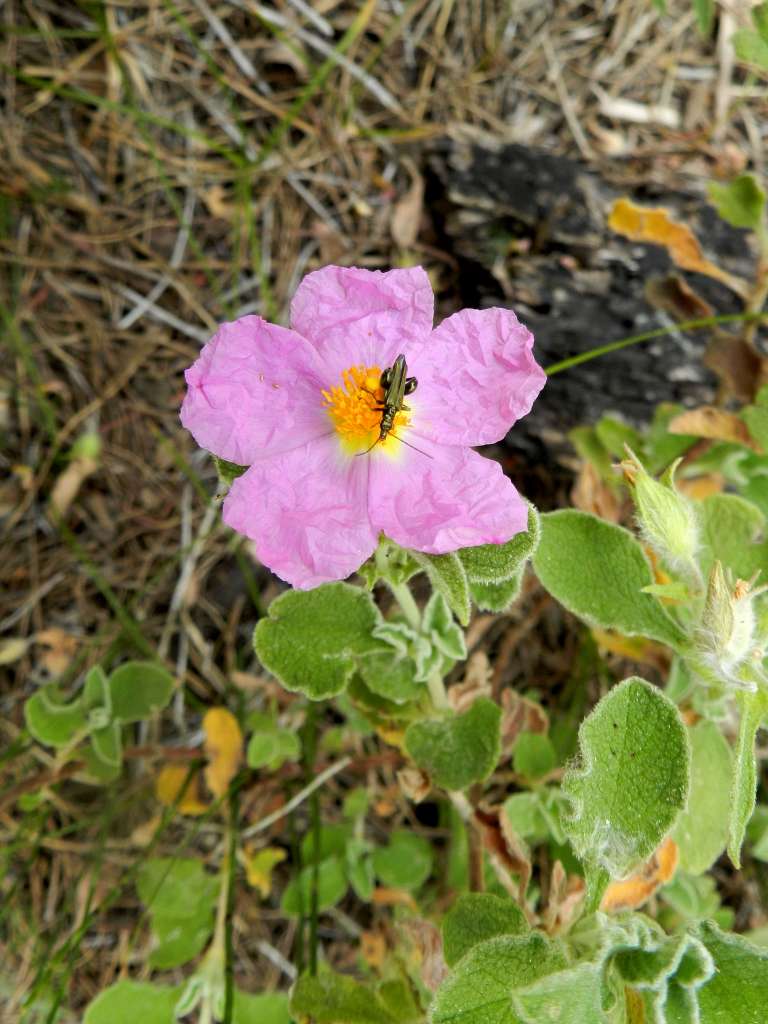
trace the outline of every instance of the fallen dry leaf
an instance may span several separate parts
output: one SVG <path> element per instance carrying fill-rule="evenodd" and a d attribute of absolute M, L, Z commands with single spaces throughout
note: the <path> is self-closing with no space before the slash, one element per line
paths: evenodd
<path fill-rule="evenodd" d="M 501 698 L 502 713 L 501 722 L 501 748 L 503 756 L 509 756 L 521 732 L 532 732 L 546 735 L 549 730 L 549 719 L 543 708 L 534 701 L 519 694 L 513 689 L 509 688 L 502 691 Z"/>
<path fill-rule="evenodd" d="M 650 665 L 663 672 L 669 668 L 670 659 L 668 651 L 659 644 L 641 637 L 626 637 L 620 634 L 597 628 L 592 628 L 592 634 L 601 651 L 607 652 L 645 664 Z M 664 603 L 680 603 L 671 601 L 663 598 Z"/>
<path fill-rule="evenodd" d="M 402 249 L 410 248 L 418 236 L 423 206 L 424 192 L 424 180 L 413 161 L 405 157 L 403 161 L 411 177 L 411 184 L 408 190 L 394 205 L 390 228 L 395 243 Z"/>
<path fill-rule="evenodd" d="M 683 412 L 673 418 L 667 426 L 670 433 L 738 443 L 759 451 L 759 447 L 750 436 L 746 425 L 737 415 L 713 406 L 703 406 Z"/>
<path fill-rule="evenodd" d="M 205 734 L 204 749 L 209 761 L 204 773 L 207 786 L 216 797 L 224 796 L 241 763 L 243 740 L 243 735 L 235 716 L 225 708 L 209 708 L 203 719 L 203 727 Z"/>
<path fill-rule="evenodd" d="M 474 819 L 480 830 L 483 845 L 499 881 L 527 914 L 525 896 L 532 873 L 532 868 L 528 851 L 524 843 L 516 834 L 502 806 L 486 808 L 475 808 Z M 512 876 L 518 877 L 516 882 Z"/>
<path fill-rule="evenodd" d="M 610 883 L 601 902 L 601 909 L 605 911 L 635 910 L 645 903 L 656 890 L 672 878 L 677 868 L 679 853 L 677 845 L 671 838 L 667 838 L 646 863 L 627 879 Z"/>
<path fill-rule="evenodd" d="M 373 891 L 372 898 L 372 902 L 377 905 L 384 906 L 405 906 L 416 912 L 418 908 L 413 896 L 405 890 L 382 887 L 378 887 Z"/>
<path fill-rule="evenodd" d="M 287 856 L 286 851 L 278 847 L 268 846 L 258 850 L 248 846 L 243 852 L 243 857 L 248 884 L 259 891 L 261 897 L 265 899 L 269 896 L 272 886 L 272 873 L 276 865 L 282 862 Z"/>
<path fill-rule="evenodd" d="M 26 652 L 31 641 L 25 638 L 19 637 L 6 639 L 0 643 L 0 666 L 11 664 L 21 658 Z"/>
<path fill-rule="evenodd" d="M 590 462 L 583 462 L 580 467 L 571 494 L 571 501 L 576 508 L 593 514 L 609 522 L 618 523 L 620 518 L 620 505 L 617 497 L 613 490 L 604 482 L 595 467 Z"/>
<path fill-rule="evenodd" d="M 413 951 L 420 964 L 420 974 L 422 982 L 430 992 L 435 992 L 450 973 L 443 957 L 443 942 L 440 930 L 431 922 L 423 918 L 413 917 L 402 921 L 400 927 L 412 945 Z"/>
<path fill-rule="evenodd" d="M 380 932 L 368 931 L 363 931 L 360 937 L 360 954 L 368 966 L 376 970 L 380 969 L 384 963 L 386 955 L 386 942 L 384 937 Z"/>
<path fill-rule="evenodd" d="M 45 648 L 39 659 L 43 667 L 52 677 L 58 677 L 68 668 L 77 649 L 78 639 L 59 627 L 51 627 L 37 633 L 35 637 L 36 642 Z"/>
<path fill-rule="evenodd" d="M 732 275 L 707 259 L 704 255 L 699 243 L 690 228 L 673 220 L 667 209 L 638 206 L 626 197 L 615 200 L 607 222 L 611 229 L 634 241 L 655 244 L 665 247 L 674 263 L 682 269 L 697 272 L 721 281 L 743 298 L 747 298 L 749 289 L 748 283 Z"/>
<path fill-rule="evenodd" d="M 684 278 L 676 274 L 671 274 L 664 278 L 650 280 L 646 285 L 645 292 L 649 302 L 657 308 L 668 313 L 675 319 L 682 321 L 706 318 L 712 316 L 714 312 L 713 308 L 700 296 L 691 287 Z"/>
<path fill-rule="evenodd" d="M 208 804 L 202 801 L 198 792 L 198 777 L 197 773 L 189 779 L 189 767 L 183 764 L 171 764 L 162 766 L 155 780 L 155 794 L 160 803 L 168 807 L 176 805 L 177 810 L 183 814 L 191 816 L 198 816 L 205 813 L 208 809 Z"/>
<path fill-rule="evenodd" d="M 447 692 L 447 696 L 452 708 L 457 714 L 468 710 L 479 697 L 490 697 L 492 691 L 491 684 L 492 672 L 486 653 L 479 649 L 468 659 L 463 680 L 459 683 L 452 685 Z"/>
<path fill-rule="evenodd" d="M 761 386 L 768 381 L 768 360 L 760 356 L 743 337 L 719 331 L 714 334 L 707 348 L 704 358 L 704 364 L 717 375 L 726 393 L 744 403 L 752 402 Z"/>
<path fill-rule="evenodd" d="M 676 481 L 678 489 L 681 493 L 693 500 L 699 501 L 713 494 L 721 493 L 725 487 L 725 479 L 723 475 L 718 473 L 712 473 L 701 476 Z"/>
<path fill-rule="evenodd" d="M 427 773 L 411 765 L 398 771 L 396 776 L 401 789 L 406 797 L 416 803 L 423 801 L 431 790 L 431 782 Z"/>
<path fill-rule="evenodd" d="M 551 934 L 557 934 L 567 930 L 583 900 L 586 890 L 586 885 L 583 877 L 575 875 L 568 876 L 561 862 L 556 860 L 551 873 L 546 907 L 542 915 L 542 920 L 547 931 Z"/>

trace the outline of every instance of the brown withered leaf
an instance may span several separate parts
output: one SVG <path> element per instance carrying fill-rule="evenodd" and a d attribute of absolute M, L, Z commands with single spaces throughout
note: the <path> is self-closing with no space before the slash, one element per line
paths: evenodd
<path fill-rule="evenodd" d="M 426 798 L 431 789 L 431 781 L 427 773 L 413 766 L 400 769 L 396 774 L 397 780 L 404 795 L 415 803 L 419 803 Z"/>
<path fill-rule="evenodd" d="M 35 641 L 44 648 L 40 658 L 41 666 L 53 677 L 58 677 L 67 669 L 75 654 L 78 644 L 78 639 L 59 627 L 51 627 L 35 634 Z"/>
<path fill-rule="evenodd" d="M 404 157 L 403 162 L 407 168 L 411 178 L 411 183 L 408 190 L 394 205 L 390 227 L 391 233 L 394 241 L 402 250 L 412 247 L 418 236 L 423 208 L 424 190 L 424 180 L 414 162 L 410 158 Z"/>
<path fill-rule="evenodd" d="M 668 432 L 742 444 L 756 450 L 760 449 L 751 437 L 745 424 L 737 415 L 713 406 L 701 406 L 682 413 L 673 418 L 668 425 Z"/>
<path fill-rule="evenodd" d="M 679 491 L 693 500 L 699 501 L 713 494 L 721 493 L 725 487 L 725 479 L 723 475 L 718 473 L 711 473 L 705 475 L 676 481 Z"/>
<path fill-rule="evenodd" d="M 525 732 L 532 732 L 547 735 L 549 728 L 549 719 L 543 708 L 536 702 L 519 694 L 513 689 L 509 688 L 502 691 L 501 696 L 502 715 L 501 720 L 501 742 L 502 758 L 510 755 L 520 733 Z"/>
<path fill-rule="evenodd" d="M 426 988 L 432 992 L 436 991 L 448 975 L 449 971 L 444 959 L 442 936 L 440 930 L 431 922 L 423 918 L 413 917 L 402 921 L 400 927 L 408 939 L 419 962 L 421 979 Z"/>
<path fill-rule="evenodd" d="M 595 467 L 590 462 L 582 462 L 579 469 L 571 494 L 571 501 L 576 508 L 593 514 L 609 522 L 618 523 L 620 516 L 620 504 L 615 492 L 603 481 Z"/>
<path fill-rule="evenodd" d="M 383 966 L 386 955 L 386 941 L 384 936 L 380 932 L 370 931 L 363 931 L 360 937 L 360 954 L 367 965 L 376 970 L 380 969 Z"/>
<path fill-rule="evenodd" d="M 463 680 L 449 688 L 447 694 L 449 702 L 456 713 L 461 713 L 469 709 L 478 697 L 491 697 L 491 679 L 492 673 L 487 655 L 484 651 L 478 650 L 468 659 Z"/>
<path fill-rule="evenodd" d="M 546 930 L 551 934 L 556 934 L 567 930 L 584 898 L 586 887 L 583 877 L 575 875 L 568 876 L 561 862 L 556 860 L 551 873 L 547 904 L 542 915 L 542 922 Z"/>
<path fill-rule="evenodd" d="M 679 851 L 676 843 L 669 836 L 654 853 L 649 860 L 627 879 L 610 883 L 606 890 L 601 903 L 601 909 L 605 911 L 636 910 L 645 903 L 656 890 L 671 879 L 676 871 L 679 857 Z"/>
<path fill-rule="evenodd" d="M 700 319 L 713 316 L 713 308 L 699 295 L 691 287 L 684 278 L 676 274 L 671 274 L 663 278 L 654 278 L 647 282 L 645 291 L 648 301 L 655 307 L 667 313 L 675 319 L 681 321 Z"/>
<path fill-rule="evenodd" d="M 84 482 L 100 468 L 99 460 L 86 455 L 74 457 L 61 473 L 56 480 L 52 489 L 49 501 L 49 506 L 55 517 L 60 518 L 65 517 L 72 503 L 77 496 Z"/>
<path fill-rule="evenodd" d="M 749 290 L 748 283 L 729 273 L 707 259 L 704 255 L 700 245 L 690 228 L 673 220 L 668 210 L 661 208 L 641 207 L 625 197 L 615 201 L 609 215 L 608 224 L 611 229 L 633 241 L 655 244 L 665 247 L 674 263 L 682 269 L 697 272 L 721 281 L 737 294 L 746 298 Z"/>
<path fill-rule="evenodd" d="M 495 807 L 476 807 L 474 813 L 474 819 L 480 831 L 483 847 L 486 851 L 499 881 L 526 912 L 525 896 L 532 873 L 529 852 L 525 844 L 517 835 L 503 810 L 503 806 Z"/>
<path fill-rule="evenodd" d="M 768 379 L 768 361 L 760 356 L 742 337 L 720 331 L 715 333 L 707 348 L 704 358 L 704 364 L 717 375 L 726 394 L 746 403 L 752 402 L 758 390 Z"/>

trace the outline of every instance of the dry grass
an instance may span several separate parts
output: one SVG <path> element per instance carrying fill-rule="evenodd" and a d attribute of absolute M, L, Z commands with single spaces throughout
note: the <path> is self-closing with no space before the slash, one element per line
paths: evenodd
<path fill-rule="evenodd" d="M 699 37 L 689 4 L 671 1 L 665 18 L 646 0 L 583 3 L 534 0 L 277 0 L 273 3 L 169 0 L 71 4 L 10 1 L 2 6 L 3 163 L 0 169 L 0 252 L 5 355 L 0 373 L 0 530 L 0 621 L 3 655 L 0 833 L 7 869 L 0 885 L 5 947 L 0 985 L 13 990 L 7 1021 L 20 1019 L 19 999 L 41 980 L 75 1010 L 123 971 L 143 963 L 145 940 L 128 880 L 140 850 L 130 834 L 152 811 L 145 787 L 158 737 L 142 737 L 125 782 L 108 807 L 94 790 L 50 786 L 50 802 L 22 812 L 15 799 L 56 779 L 52 760 L 21 733 L 23 701 L 47 678 L 73 685 L 87 666 L 125 654 L 161 657 L 186 687 L 187 705 L 169 713 L 161 742 L 192 748 L 200 704 L 238 700 L 232 672 L 254 672 L 247 634 L 276 587 L 220 524 L 210 498 L 216 488 L 211 466 L 177 422 L 185 369 L 219 321 L 254 312 L 284 321 L 288 301 L 302 274 L 329 261 L 381 268 L 409 260 L 427 265 L 438 288 L 441 314 L 453 311 L 455 261 L 433 242 L 429 208 L 419 201 L 419 169 L 430 141 L 454 133 L 541 145 L 601 162 L 649 157 L 667 175 L 694 182 L 716 150 L 763 167 L 765 101 L 751 82 L 728 65 L 727 50 Z M 292 929 L 275 909 L 257 913 L 245 907 L 237 926 L 238 972 L 247 987 L 287 983 L 279 956 L 290 956 Z M 159 848 L 185 842 L 210 853 L 217 834 L 213 823 L 196 833 L 173 823 Z M 364 779 L 386 791 L 392 765 L 367 761 L 356 751 Z M 73 458 L 72 447 L 85 435 L 98 437 L 102 448 L 91 464 Z M 248 813 L 263 809 L 256 793 Z"/>

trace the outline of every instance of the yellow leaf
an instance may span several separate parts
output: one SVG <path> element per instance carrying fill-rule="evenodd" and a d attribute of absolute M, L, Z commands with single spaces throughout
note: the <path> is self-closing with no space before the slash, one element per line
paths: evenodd
<path fill-rule="evenodd" d="M 203 726 L 205 737 L 204 749 L 209 761 L 205 771 L 205 780 L 210 791 L 217 797 L 224 796 L 240 765 L 242 753 L 243 737 L 239 724 L 233 714 L 224 708 L 212 708 L 204 715 Z"/>
<path fill-rule="evenodd" d="M 270 894 L 272 883 L 272 872 L 275 866 L 285 859 L 286 853 L 282 848 L 268 846 L 257 851 L 247 847 L 243 854 L 245 863 L 246 877 L 249 885 L 258 890 L 262 898 L 267 898 Z"/>
<path fill-rule="evenodd" d="M 162 767 L 155 781 L 155 792 L 158 799 L 164 806 L 176 806 L 180 813 L 192 816 L 199 816 L 207 811 L 208 806 L 199 799 L 197 791 L 197 778 L 193 776 L 185 787 L 189 774 L 188 766 L 181 764 L 170 764 Z"/>
<path fill-rule="evenodd" d="M 610 653 L 662 669 L 668 667 L 669 661 L 669 656 L 663 646 L 641 637 L 628 637 L 594 627 L 592 633 L 596 642 L 601 649 Z"/>
<path fill-rule="evenodd" d="M 613 882 L 608 886 L 601 902 L 601 909 L 605 911 L 634 910 L 644 904 L 657 889 L 671 879 L 677 868 L 679 853 L 677 845 L 671 838 L 667 838 L 644 865 L 628 878 L 620 881 Z"/>
<path fill-rule="evenodd" d="M 738 294 L 746 298 L 748 289 L 746 282 L 732 275 L 705 258 L 697 238 L 688 227 L 673 220 L 666 209 L 637 206 L 627 198 L 615 200 L 607 222 L 611 229 L 631 240 L 664 246 L 675 264 L 683 269 L 700 273 L 721 281 Z"/>
<path fill-rule="evenodd" d="M 682 413 L 673 418 L 668 425 L 668 431 L 673 434 L 691 435 L 697 437 L 738 443 L 758 450 L 758 447 L 751 437 L 745 423 L 736 415 L 720 408 L 709 406 L 702 406 Z"/>

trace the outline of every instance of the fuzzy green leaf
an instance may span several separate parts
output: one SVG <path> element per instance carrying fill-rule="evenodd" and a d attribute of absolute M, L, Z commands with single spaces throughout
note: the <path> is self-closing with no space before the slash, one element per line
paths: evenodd
<path fill-rule="evenodd" d="M 516 535 L 509 541 L 503 544 L 489 544 L 461 549 L 458 553 L 466 571 L 470 583 L 494 584 L 518 576 L 526 560 L 530 558 L 538 545 L 540 534 L 540 517 L 534 506 L 529 503 L 527 530 Z"/>
<path fill-rule="evenodd" d="M 290 730 L 276 726 L 271 730 L 264 729 L 254 732 L 250 738 L 247 749 L 246 758 L 249 767 L 256 769 L 267 766 L 271 771 L 277 770 L 284 762 L 289 760 L 294 761 L 299 759 L 301 752 L 301 745 L 298 735 Z"/>
<path fill-rule="evenodd" d="M 155 943 L 149 959 L 151 966 L 162 969 L 179 966 L 197 956 L 205 946 L 213 927 L 213 914 L 218 892 L 218 879 L 205 871 L 201 862 L 194 859 L 152 858 L 140 866 L 137 881 L 137 888 L 140 898 L 149 910 Z"/>
<path fill-rule="evenodd" d="M 90 733 L 90 742 L 95 756 L 108 767 L 119 768 L 122 763 L 122 729 L 119 722 L 113 721 L 103 728 L 94 730 Z"/>
<path fill-rule="evenodd" d="M 86 715 L 80 697 L 67 703 L 55 683 L 44 686 L 26 701 L 24 708 L 25 721 L 30 733 L 38 742 L 55 747 L 63 747 L 72 742 L 78 733 L 86 731 L 88 724 Z"/>
<path fill-rule="evenodd" d="M 479 609 L 494 612 L 502 612 L 508 610 L 519 595 L 522 587 L 523 569 L 519 574 L 497 583 L 481 583 L 470 581 L 470 592 L 473 601 Z"/>
<path fill-rule="evenodd" d="M 755 230 L 762 221 L 766 198 L 765 192 L 752 174 L 744 174 L 725 184 L 712 182 L 708 186 L 708 194 L 720 217 L 735 227 Z"/>
<path fill-rule="evenodd" d="M 719 560 L 725 568 L 730 569 L 738 578 L 749 579 L 756 569 L 766 564 L 765 548 L 761 542 L 766 522 L 759 508 L 735 494 L 715 494 L 706 498 L 698 505 L 702 547 L 699 556 L 699 564 L 705 577 L 709 575 L 715 560 Z"/>
<path fill-rule="evenodd" d="M 406 750 L 415 763 L 427 773 L 435 784 L 449 790 L 461 790 L 474 783 L 482 781 L 492 773 L 500 754 L 500 729 L 501 709 L 488 698 L 478 698 L 466 712 L 439 719 L 416 721 L 409 726 L 405 735 Z"/>
<path fill-rule="evenodd" d="M 412 556 L 426 572 L 435 591 L 441 593 L 450 608 L 462 625 L 466 626 L 469 622 L 470 610 L 470 596 L 467 575 L 461 560 L 456 552 L 439 555 L 435 555 L 419 552 L 411 552 Z"/>
<path fill-rule="evenodd" d="M 172 987 L 128 980 L 122 980 L 106 988 L 95 997 L 85 1010 L 83 1024 L 171 1024 L 175 1024 L 174 1008 L 181 991 L 179 986 Z"/>
<path fill-rule="evenodd" d="M 768 72 L 768 42 L 758 32 L 746 29 L 742 29 L 734 32 L 730 39 L 737 57 L 742 62 L 755 65 L 763 70 Z"/>
<path fill-rule="evenodd" d="M 499 935 L 518 935 L 529 931 L 529 925 L 520 907 L 508 897 L 502 897 L 488 893 L 466 893 L 461 895 L 443 919 L 442 926 L 444 959 L 449 966 L 453 966 L 471 949 L 480 943 Z"/>
<path fill-rule="evenodd" d="M 670 829 L 688 797 L 690 753 L 685 729 L 676 706 L 660 691 L 642 679 L 633 677 L 619 684 L 601 700 L 579 729 L 580 765 L 569 771 L 563 783 L 563 790 L 573 803 L 573 815 L 564 821 L 566 832 L 577 854 L 588 863 L 599 865 L 613 877 L 624 877 L 640 862 L 650 856 Z"/>
<path fill-rule="evenodd" d="M 381 647 L 371 634 L 380 620 L 380 615 L 369 594 L 359 588 L 343 583 L 332 583 L 307 591 L 290 590 L 274 600 L 269 607 L 268 616 L 258 623 L 254 632 L 254 646 L 261 663 L 280 680 L 287 690 L 302 692 L 311 699 L 318 700 L 343 692 L 354 673 L 359 656 Z"/>
<path fill-rule="evenodd" d="M 524 732 L 519 735 L 514 748 L 513 757 L 513 766 L 516 773 L 530 780 L 536 780 L 553 770 L 556 764 L 556 755 L 553 745 L 547 736 L 538 733 Z"/>
<path fill-rule="evenodd" d="M 765 1020 L 768 1003 L 768 950 L 753 945 L 738 935 L 724 933 L 711 923 L 704 923 L 699 928 L 699 936 L 714 960 L 715 971 L 711 979 L 699 990 L 698 998 L 702 1024 L 756 1024 Z"/>
<path fill-rule="evenodd" d="M 422 837 L 404 830 L 395 830 L 391 835 L 389 844 L 385 847 L 377 847 L 372 854 L 372 862 L 375 873 L 385 886 L 398 889 L 416 889 L 424 883 L 431 873 L 433 862 L 433 851 L 429 842 Z"/>
<path fill-rule="evenodd" d="M 322 911 L 336 905 L 345 895 L 348 885 L 346 874 L 339 857 L 334 856 L 322 861 L 317 867 L 317 910 Z M 294 915 L 306 914 L 311 906 L 315 872 L 315 866 L 311 864 L 300 872 L 299 876 L 291 881 L 283 892 L 281 908 L 284 913 Z"/>
<path fill-rule="evenodd" d="M 442 594 L 435 592 L 430 598 L 424 610 L 422 620 L 422 631 L 429 637 L 430 643 L 446 657 L 452 661 L 462 660 L 467 656 L 464 634 L 454 620 L 447 603 Z"/>
<path fill-rule="evenodd" d="M 113 719 L 123 723 L 135 722 L 148 718 L 155 712 L 166 706 L 174 691 L 174 679 L 167 670 L 152 662 L 130 661 L 120 666 L 110 674 L 109 683 Z"/>
<path fill-rule="evenodd" d="M 583 963 L 569 969 L 546 975 L 529 985 L 514 992 L 512 998 L 512 1005 L 521 1024 L 541 1024 L 552 1021 L 562 1024 L 601 1024 L 608 1019 L 603 1012 L 601 971 L 596 964 Z"/>
<path fill-rule="evenodd" d="M 112 718 L 112 710 L 111 695 L 108 678 L 101 665 L 95 665 L 86 673 L 82 697 L 84 707 L 89 715 L 89 720 L 94 727 L 103 727 Z"/>
<path fill-rule="evenodd" d="M 311 1020 L 317 1024 L 407 1024 L 404 1020 L 393 1015 L 374 989 L 351 978 L 323 969 L 316 976 L 302 975 L 295 984 L 291 995 L 290 1008 L 294 1017 Z"/>
<path fill-rule="evenodd" d="M 673 837 L 679 848 L 680 866 L 682 870 L 697 874 L 707 871 L 725 848 L 727 838 L 731 781 L 733 774 L 733 758 L 730 746 L 716 725 L 708 720 L 702 720 L 688 730 L 691 748 L 691 787 L 687 806 L 682 812 L 675 826 Z"/>
<path fill-rule="evenodd" d="M 402 704 L 419 699 L 425 692 L 423 681 L 418 680 L 418 671 L 416 665 L 412 659 L 399 653 L 389 645 L 380 650 L 371 652 L 361 657 L 359 667 L 360 673 L 369 690 L 397 704 Z M 394 626 L 401 624 L 391 623 L 386 625 Z"/>
<path fill-rule="evenodd" d="M 492 938 L 475 946 L 460 960 L 452 974 L 437 991 L 431 1009 L 431 1024 L 521 1024 L 521 1019 L 512 1008 L 512 999 L 516 990 L 525 988 L 537 980 L 566 966 L 565 958 L 559 946 L 536 931 L 523 935 Z"/>
<path fill-rule="evenodd" d="M 728 823 L 728 843 L 727 848 L 730 859 L 736 868 L 740 868 L 740 851 L 747 825 L 755 807 L 757 778 L 755 753 L 754 749 L 756 734 L 762 719 L 768 710 L 768 698 L 762 691 L 754 693 L 739 693 L 738 698 L 740 709 L 740 726 L 735 752 L 734 772 L 730 797 L 730 815 Z"/>
<path fill-rule="evenodd" d="M 701 33 L 704 37 L 708 37 L 711 33 L 714 19 L 715 9 L 715 4 L 714 0 L 694 0 L 693 4 L 699 29 Z"/>
<path fill-rule="evenodd" d="M 768 43 L 768 3 L 763 2 L 752 8 L 751 13 L 753 23 L 757 29 L 762 39 Z"/>
<path fill-rule="evenodd" d="M 533 560 L 534 568 L 545 588 L 568 609 L 591 625 L 612 629 L 629 636 L 641 635 L 658 640 L 675 648 L 683 643 L 684 637 L 679 627 L 653 597 L 641 591 L 654 582 L 651 567 L 638 541 L 625 529 L 603 521 L 590 514 L 574 510 L 563 510 L 542 515 L 542 536 Z"/>
<path fill-rule="evenodd" d="M 286 993 L 274 992 L 251 994 L 236 990 L 234 991 L 233 1024 L 290 1024 L 289 1002 Z"/>

